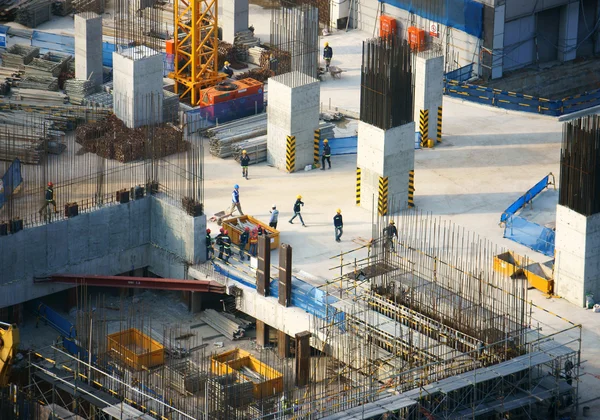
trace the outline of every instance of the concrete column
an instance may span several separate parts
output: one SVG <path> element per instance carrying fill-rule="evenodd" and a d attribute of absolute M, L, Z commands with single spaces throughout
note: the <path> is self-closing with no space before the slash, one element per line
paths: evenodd
<path fill-rule="evenodd" d="M 220 0 L 220 18 L 219 22 L 222 29 L 222 40 L 234 44 L 235 34 L 239 32 L 248 30 L 249 22 L 249 0 Z"/>
<path fill-rule="evenodd" d="M 270 238 L 266 235 L 259 236 L 258 251 L 258 258 L 257 281 L 257 293 L 263 296 L 270 296 L 270 271 L 271 261 Z"/>
<path fill-rule="evenodd" d="M 558 52 L 558 59 L 563 62 L 572 60 L 576 58 L 576 49 L 578 33 L 578 27 L 580 2 L 576 1 L 563 6 L 561 8 L 559 27 Z"/>
<path fill-rule="evenodd" d="M 281 358 L 285 358 L 290 357 L 290 338 L 284 331 L 278 330 L 277 333 L 277 339 L 278 353 Z"/>
<path fill-rule="evenodd" d="M 406 208 L 408 202 L 409 172 L 414 169 L 414 122 L 387 130 L 383 130 L 377 127 L 361 121 L 358 127 L 358 146 L 357 165 L 361 170 L 360 206 L 370 211 L 374 208 L 377 212 L 380 202 L 379 184 L 382 178 L 387 179 L 387 188 L 385 196 L 388 210 L 385 214 L 392 214 Z"/>
<path fill-rule="evenodd" d="M 318 80 L 298 72 L 291 72 L 271 78 L 269 80 L 268 128 L 267 139 L 267 159 L 269 163 L 281 170 L 291 172 L 304 169 L 305 165 L 313 165 L 313 144 L 314 130 L 318 128 L 319 120 L 320 87 Z M 287 137 L 294 136 L 294 145 L 291 149 Z"/>
<path fill-rule="evenodd" d="M 278 294 L 278 300 L 280 305 L 287 307 L 291 306 L 291 301 L 292 281 L 291 277 L 292 269 L 292 247 L 287 244 L 281 244 L 279 256 L 279 271 Z"/>
<path fill-rule="evenodd" d="M 437 140 L 437 121 L 438 109 L 442 106 L 443 96 L 444 59 L 443 55 L 436 57 L 429 57 L 425 54 L 416 55 L 414 75 L 415 74 L 414 104 L 414 121 L 418 124 L 414 127 L 418 131 L 421 129 L 420 122 L 422 111 L 427 111 L 426 132 L 426 137 L 420 141 L 426 143 L 429 139 Z"/>
<path fill-rule="evenodd" d="M 100 86 L 103 82 L 102 49 L 102 18 L 98 14 L 91 12 L 83 12 L 75 15 L 74 22 L 75 60 L 75 77 L 79 79 L 90 80 L 97 86 Z"/>
<path fill-rule="evenodd" d="M 199 313 L 203 308 L 203 293 L 197 292 L 190 292 L 189 297 L 189 309 L 191 313 Z"/>
<path fill-rule="evenodd" d="M 584 216 L 562 205 L 558 205 L 556 217 L 555 260 L 555 293 L 573 303 L 583 306 L 585 305 L 585 293 L 593 293 L 595 300 L 600 300 L 600 213 L 590 216 Z"/>
<path fill-rule="evenodd" d="M 296 334 L 295 372 L 296 377 L 296 381 L 295 385 L 300 387 L 308 384 L 310 377 L 310 342 L 311 332 L 305 331 L 300 333 Z"/>
<path fill-rule="evenodd" d="M 163 62 L 162 55 L 151 49 L 143 46 L 139 46 L 113 53 L 113 98 L 115 115 L 124 122 L 129 128 L 133 128 L 162 122 L 163 104 Z"/>
<path fill-rule="evenodd" d="M 492 65 L 492 79 L 502 78 L 503 72 L 503 56 L 504 40 L 505 36 L 504 32 L 505 22 L 505 4 L 497 5 L 494 10 L 494 28 L 493 45 L 492 52 L 493 50 Z"/>
<path fill-rule="evenodd" d="M 262 321 L 258 320 L 256 320 L 256 342 L 258 346 L 264 347 L 268 345 L 269 343 L 269 329 L 270 327 Z"/>

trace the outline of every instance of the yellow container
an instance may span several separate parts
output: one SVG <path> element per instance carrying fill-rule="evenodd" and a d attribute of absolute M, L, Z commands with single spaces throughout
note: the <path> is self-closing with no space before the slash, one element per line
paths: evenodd
<path fill-rule="evenodd" d="M 550 269 L 539 263 L 534 263 L 523 268 L 524 272 L 529 284 L 533 287 L 547 294 L 553 294 L 553 285 L 554 287 L 553 275 Z"/>
<path fill-rule="evenodd" d="M 241 380 L 253 382 L 253 391 L 254 397 L 258 399 L 263 397 L 275 395 L 283 391 L 283 376 L 280 372 L 261 362 L 252 356 L 249 352 L 239 349 L 235 349 L 212 357 L 211 364 L 212 372 L 220 376 L 233 373 L 235 372 Z M 258 382 L 241 371 L 244 366 L 265 378 L 263 382 Z"/>
<path fill-rule="evenodd" d="M 261 226 L 264 230 L 268 232 L 271 243 L 271 250 L 277 249 L 279 245 L 279 239 L 280 233 L 268 225 L 251 216 L 245 215 L 237 217 L 223 220 L 223 227 L 227 230 L 230 237 L 231 237 L 232 243 L 238 245 L 240 241 L 240 237 L 243 231 L 242 223 L 250 223 L 256 226 Z"/>
<path fill-rule="evenodd" d="M 518 272 L 522 267 L 525 261 L 525 258 L 514 253 L 509 251 L 510 252 L 505 252 L 495 256 L 493 266 L 495 271 L 499 272 L 507 276 L 511 276 L 518 273 Z"/>
<path fill-rule="evenodd" d="M 119 360 L 136 370 L 141 370 L 142 367 L 149 368 L 164 364 L 164 348 L 160 343 L 136 329 L 129 329 L 108 335 L 108 351 Z"/>
<path fill-rule="evenodd" d="M 427 143 L 427 147 L 430 148 L 434 148 L 434 140 L 432 139 L 428 139 Z"/>

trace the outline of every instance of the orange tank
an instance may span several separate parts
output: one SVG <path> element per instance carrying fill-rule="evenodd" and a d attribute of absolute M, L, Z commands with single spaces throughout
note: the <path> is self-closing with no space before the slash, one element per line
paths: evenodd
<path fill-rule="evenodd" d="M 408 36 L 409 44 L 412 49 L 416 51 L 423 51 L 425 48 L 425 31 L 416 27 L 408 27 Z"/>

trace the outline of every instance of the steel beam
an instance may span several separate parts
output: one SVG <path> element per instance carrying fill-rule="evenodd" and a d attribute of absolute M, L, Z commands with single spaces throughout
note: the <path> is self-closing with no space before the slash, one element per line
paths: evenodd
<path fill-rule="evenodd" d="M 33 282 L 40 283 L 50 282 L 92 286 L 109 287 L 134 288 L 183 291 L 225 293 L 225 286 L 213 281 L 158 278 L 135 277 L 125 276 L 102 276 L 90 275 L 68 274 L 55 274 L 46 279 L 37 279 Z"/>

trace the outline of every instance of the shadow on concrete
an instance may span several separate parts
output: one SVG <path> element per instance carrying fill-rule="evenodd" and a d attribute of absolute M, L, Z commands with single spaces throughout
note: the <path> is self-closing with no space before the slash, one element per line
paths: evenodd
<path fill-rule="evenodd" d="M 561 144 L 561 133 L 557 132 L 544 132 L 542 133 L 517 133 L 495 134 L 469 135 L 444 135 L 442 144 L 438 144 L 438 147 L 461 147 L 484 146 L 528 145 L 545 144 Z"/>
<path fill-rule="evenodd" d="M 447 216 L 448 214 L 480 213 L 498 213 L 498 221 L 502 213 L 508 206 L 520 197 L 523 193 L 522 191 L 514 192 L 490 193 L 453 194 L 415 195 L 415 204 L 417 208 L 435 215 L 438 214 Z M 452 209 L 450 213 L 448 209 Z"/>

